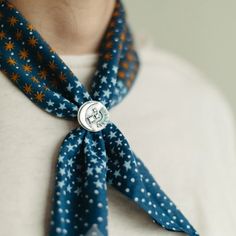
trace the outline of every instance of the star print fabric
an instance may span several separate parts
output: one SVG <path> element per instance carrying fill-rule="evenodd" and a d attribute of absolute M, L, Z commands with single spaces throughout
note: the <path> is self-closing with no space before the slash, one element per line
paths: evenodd
<path fill-rule="evenodd" d="M 110 122 L 103 130 L 96 132 L 91 132 L 79 126 L 67 134 L 60 147 L 56 169 L 54 194 L 52 202 L 51 217 L 49 235 L 54 236 L 66 235 L 73 236 L 88 236 L 92 235 L 103 236 L 108 236 L 107 220 L 108 212 L 107 185 L 111 185 L 134 202 L 148 214 L 153 221 L 168 230 L 175 232 L 184 232 L 189 235 L 199 235 L 184 216 L 162 190 L 144 164 L 135 154 L 123 134 L 114 123 Z M 85 102 L 94 100 L 101 102 L 108 110 L 120 103 L 128 93 L 136 80 L 139 67 L 139 59 L 134 46 L 132 35 L 126 21 L 124 9 L 120 1 L 116 1 L 115 7 L 108 27 L 100 46 L 98 64 L 88 93 L 84 87 L 70 69 L 27 20 L 12 4 L 5 0 L 0 0 L 0 69 L 31 101 L 43 110 L 56 117 L 76 121 L 78 110 Z"/>

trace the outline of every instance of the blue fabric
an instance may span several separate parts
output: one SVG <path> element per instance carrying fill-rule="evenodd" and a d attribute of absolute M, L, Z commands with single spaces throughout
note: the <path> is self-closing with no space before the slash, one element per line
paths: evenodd
<path fill-rule="evenodd" d="M 61 145 L 56 167 L 55 186 L 51 215 L 50 230 L 49 236 L 67 235 L 72 236 L 97 235 L 108 236 L 107 223 L 108 208 L 107 201 L 107 184 L 111 185 L 134 202 L 148 214 L 153 221 L 168 230 L 185 233 L 192 236 L 198 234 L 181 212 L 177 209 L 175 205 L 166 195 L 141 161 L 132 150 L 127 140 L 114 123 L 110 122 L 101 132 L 90 132 L 79 126 L 68 134 Z M 117 0 L 111 20 L 100 47 L 100 55 L 89 93 L 70 69 L 17 9 L 8 1 L 0 0 L 0 69 L 29 99 L 43 110 L 56 117 L 75 121 L 79 107 L 86 102 L 92 100 L 100 101 L 109 109 L 120 103 L 128 93 L 135 81 L 139 66 L 139 61 L 129 28 L 126 22 L 124 9 L 121 3 Z"/>

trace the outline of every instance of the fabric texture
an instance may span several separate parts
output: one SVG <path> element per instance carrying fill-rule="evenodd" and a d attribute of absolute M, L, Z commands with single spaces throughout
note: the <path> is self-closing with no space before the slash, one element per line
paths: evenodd
<path fill-rule="evenodd" d="M 174 203 L 168 198 L 142 162 L 131 149 L 130 145 L 122 133 L 111 121 L 105 129 L 96 133 L 89 132 L 81 127 L 72 130 L 65 138 L 61 146 L 58 161 L 52 215 L 50 235 L 94 235 L 107 235 L 107 184 L 111 185 L 136 203 L 149 214 L 153 220 L 164 228 L 173 231 L 185 232 L 189 235 L 197 235 L 197 233 L 180 211 L 176 207 Z M 113 15 L 100 49 L 100 55 L 96 71 L 94 75 L 90 93 L 89 94 L 72 72 L 36 31 L 12 5 L 6 1 L 1 1 L 1 22 L 8 31 L 2 30 L 0 37 L 1 59 L 1 69 L 30 100 L 47 112 L 57 117 L 72 120 L 76 118 L 79 107 L 86 102 L 92 100 L 100 101 L 109 109 L 121 102 L 127 94 L 134 83 L 138 69 L 139 61 L 135 51 L 131 34 L 125 20 L 125 15 L 121 3 L 117 1 Z"/>

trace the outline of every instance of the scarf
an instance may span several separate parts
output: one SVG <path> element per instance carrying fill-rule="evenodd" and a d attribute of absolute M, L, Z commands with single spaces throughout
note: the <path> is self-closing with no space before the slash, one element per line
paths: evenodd
<path fill-rule="evenodd" d="M 188 235 L 198 235 L 195 230 L 181 212 L 160 187 L 142 161 L 136 155 L 130 146 L 127 140 L 117 126 L 109 120 L 109 110 L 123 100 L 130 90 L 136 80 L 139 66 L 139 59 L 135 49 L 133 38 L 126 20 L 124 9 L 120 1 L 116 1 L 115 7 L 107 29 L 102 40 L 99 50 L 99 57 L 97 66 L 88 92 L 76 76 L 51 47 L 47 43 L 31 24 L 12 4 L 5 0 L 0 0 L 0 69 L 25 96 L 44 111 L 61 119 L 73 120 L 79 125 L 68 133 L 61 144 L 55 170 L 55 185 L 53 194 L 49 235 L 53 236 L 64 235 L 74 236 L 95 235 L 108 236 L 107 221 L 108 212 L 107 193 L 107 184 L 112 186 L 133 201 L 149 215 L 153 222 L 168 230 L 176 232 L 184 232 Z"/>

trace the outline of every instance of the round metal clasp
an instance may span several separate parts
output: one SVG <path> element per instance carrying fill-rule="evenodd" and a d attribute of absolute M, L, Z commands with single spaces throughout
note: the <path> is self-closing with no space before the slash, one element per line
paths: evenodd
<path fill-rule="evenodd" d="M 89 102 L 85 102 L 79 109 L 77 114 L 77 118 L 80 125 L 87 130 L 92 132 L 96 132 L 101 130 L 105 128 L 109 121 L 109 113 L 105 106 L 100 102 L 96 101 L 87 101 Z"/>

